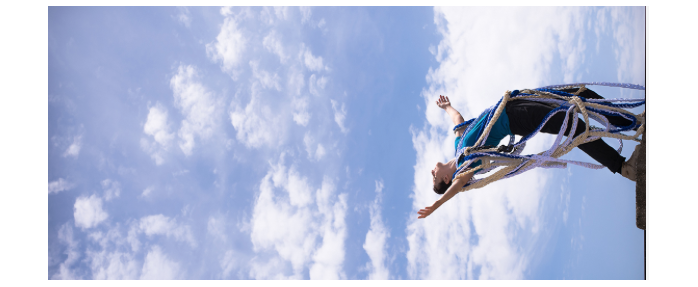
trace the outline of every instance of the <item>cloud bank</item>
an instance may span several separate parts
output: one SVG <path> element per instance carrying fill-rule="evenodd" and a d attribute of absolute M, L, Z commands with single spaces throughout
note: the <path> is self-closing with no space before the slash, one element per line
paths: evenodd
<path fill-rule="evenodd" d="M 182 7 L 170 10 L 169 17 L 176 32 L 174 38 L 193 52 L 184 59 L 168 59 L 168 73 L 148 76 L 150 80 L 161 77 L 154 86 L 164 90 L 164 97 L 134 93 L 141 87 L 126 88 L 130 97 L 140 97 L 137 125 L 123 125 L 117 136 L 109 138 L 109 151 L 98 145 L 89 151 L 101 156 L 98 172 L 106 174 L 95 179 L 96 194 L 79 196 L 72 207 L 73 222 L 62 229 L 60 242 L 63 249 L 72 252 L 69 260 L 52 260 L 61 263 L 53 278 L 133 279 L 176 279 L 199 275 L 186 272 L 189 259 L 209 256 L 221 266 L 218 278 L 347 278 L 344 270 L 347 233 L 347 194 L 341 190 L 336 170 L 351 117 L 344 98 L 339 99 L 333 76 L 331 52 L 302 34 L 309 30 L 324 29 L 326 21 L 313 14 L 313 8 L 255 7 L 223 7 L 219 12 L 220 18 L 203 21 L 199 16 L 209 11 Z M 77 159 L 83 147 L 86 134 L 81 128 L 78 133 L 52 138 L 62 158 Z M 222 215 L 217 209 L 201 211 L 201 206 L 220 204 L 205 201 L 209 195 L 216 201 L 222 198 L 253 204 L 239 208 L 239 213 Z M 139 160 L 118 141 L 135 133 L 140 155 L 153 165 L 141 169 Z M 49 195 L 77 187 L 68 176 L 49 182 Z M 126 202 L 149 208 L 147 212 L 136 215 L 117 206 Z M 204 28 L 213 29 L 211 34 L 195 42 L 186 33 Z M 189 202 L 177 202 L 194 191 L 208 193 Z M 246 178 L 232 178 L 244 164 L 250 167 Z M 143 173 L 142 181 L 126 177 L 122 172 Z M 127 163 L 112 158 L 116 153 L 132 161 Z M 240 242 L 254 247 L 254 251 L 239 249 Z M 202 174 L 212 172 L 211 180 L 200 181 Z M 121 177 L 109 175 L 112 170 L 118 170 Z M 237 161 L 234 165 L 227 162 L 231 158 Z M 79 243 L 74 238 L 87 238 Z"/>
<path fill-rule="evenodd" d="M 369 271 L 368 279 L 375 280 L 385 280 L 390 279 L 390 274 L 388 269 L 386 260 L 388 255 L 386 249 L 386 240 L 390 235 L 383 222 L 380 211 L 381 210 L 382 192 L 384 186 L 382 181 L 376 181 L 376 196 L 374 201 L 370 207 L 370 228 L 366 235 L 363 247 L 370 259 L 370 262 L 366 264 Z"/>
<path fill-rule="evenodd" d="M 194 137 L 204 140 L 210 138 L 216 126 L 218 101 L 210 90 L 199 81 L 199 73 L 195 66 L 189 65 L 180 65 L 177 70 L 177 74 L 171 78 L 170 85 L 173 91 L 175 104 L 184 117 L 178 135 L 180 139 L 179 145 L 182 151 L 185 155 L 190 156 L 195 145 Z"/>
<path fill-rule="evenodd" d="M 311 187 L 307 177 L 300 175 L 294 166 L 286 167 L 283 162 L 273 166 L 260 184 L 260 193 L 255 204 L 251 222 L 251 239 L 256 252 L 268 255 L 253 261 L 250 276 L 257 279 L 270 278 L 302 278 L 302 271 L 309 267 L 310 279 L 341 279 L 345 277 L 342 267 L 344 256 L 344 241 L 346 237 L 346 194 L 336 194 L 336 189 L 332 180 L 325 176 L 319 189 Z M 279 270 L 270 274 L 272 269 Z"/>

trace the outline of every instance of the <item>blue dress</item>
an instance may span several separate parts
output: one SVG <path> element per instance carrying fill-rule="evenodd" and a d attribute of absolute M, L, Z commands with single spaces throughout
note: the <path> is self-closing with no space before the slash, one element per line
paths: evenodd
<path fill-rule="evenodd" d="M 484 144 L 485 145 L 497 146 L 502 139 L 513 134 L 510 129 L 509 124 L 509 119 L 506 111 L 503 111 L 493 126 L 487 139 Z M 482 134 L 485 128 L 486 117 L 489 111 L 485 111 L 473 122 L 474 126 L 468 133 L 464 135 L 465 139 L 464 147 L 469 147 L 475 144 L 478 139 Z M 461 140 L 461 136 L 455 138 L 455 145 L 456 151 Z M 458 160 L 458 169 L 464 161 L 464 157 L 462 155 Z M 480 165 L 481 161 L 479 160 L 469 166 L 472 168 Z"/>

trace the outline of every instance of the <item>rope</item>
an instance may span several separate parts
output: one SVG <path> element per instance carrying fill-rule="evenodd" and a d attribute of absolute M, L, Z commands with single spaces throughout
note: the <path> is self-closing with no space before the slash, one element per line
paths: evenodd
<path fill-rule="evenodd" d="M 620 83 L 597 82 L 589 82 L 585 83 L 579 83 L 569 84 L 557 85 L 545 86 L 538 89 L 556 89 L 573 88 L 578 87 L 583 85 L 587 86 L 588 85 L 593 85 L 613 87 L 617 87 L 633 89 L 640 90 L 645 90 L 645 87 L 640 85 Z"/>
<path fill-rule="evenodd" d="M 479 121 L 482 117 L 487 117 L 485 128 L 474 145 L 464 148 L 465 136 L 463 136 L 456 151 L 456 158 L 464 156 L 464 162 L 454 174 L 453 179 L 461 178 L 471 174 L 485 175 L 498 168 L 502 168 L 483 178 L 473 178 L 462 187 L 460 191 L 480 188 L 498 180 L 512 177 L 538 167 L 547 168 L 566 168 L 568 163 L 592 169 L 602 169 L 603 165 L 560 159 L 564 155 L 579 145 L 603 138 L 617 138 L 620 143 L 619 154 L 623 146 L 622 140 L 632 140 L 640 142 L 639 137 L 645 129 L 645 112 L 634 114 L 626 110 L 644 105 L 645 99 L 586 99 L 578 95 L 586 89 L 586 85 L 596 85 L 645 90 L 642 85 L 597 82 L 547 86 L 535 89 L 507 91 L 499 102 L 478 117 L 456 126 L 453 132 L 465 128 L 464 135 L 473 128 L 475 120 Z M 509 145 L 497 147 L 483 146 L 491 130 L 508 102 L 523 99 L 551 104 L 558 106 L 548 113 L 536 130 L 516 143 L 513 134 L 510 138 Z M 527 141 L 537 134 L 552 116 L 560 112 L 566 112 L 566 117 L 551 148 L 538 154 L 520 155 Z M 570 135 L 573 135 L 579 123 L 579 113 L 581 113 L 586 130 L 577 136 L 569 136 L 563 141 L 564 133 L 567 129 L 568 119 L 572 119 Z M 623 127 L 617 127 L 611 124 L 606 116 L 620 116 L 631 121 L 630 125 Z M 591 126 L 589 120 L 591 118 L 602 124 L 603 128 Z M 558 90 L 566 88 L 580 88 L 573 94 Z M 472 168 L 467 168 L 479 159 L 482 165 Z M 620 133 L 631 131 L 636 128 L 633 135 Z"/>

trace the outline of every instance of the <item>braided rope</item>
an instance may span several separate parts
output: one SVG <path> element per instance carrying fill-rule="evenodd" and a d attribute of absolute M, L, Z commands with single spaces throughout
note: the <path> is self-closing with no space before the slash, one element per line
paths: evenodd
<path fill-rule="evenodd" d="M 568 163 L 599 170 L 605 166 L 585 162 L 566 160 L 559 158 L 578 146 L 582 144 L 603 138 L 617 138 L 620 143 L 619 154 L 623 146 L 622 139 L 640 141 L 639 137 L 645 129 L 645 112 L 634 114 L 624 109 L 638 107 L 645 104 L 644 99 L 586 99 L 578 95 L 586 89 L 585 85 L 599 85 L 644 90 L 644 86 L 628 84 L 604 83 L 593 82 L 548 86 L 532 90 L 528 89 L 522 91 L 506 92 L 500 101 L 487 112 L 486 126 L 477 141 L 470 147 L 463 147 L 465 136 L 461 139 L 456 152 L 456 158 L 464 155 L 465 161 L 453 175 L 454 179 L 461 178 L 471 174 L 486 174 L 498 168 L 502 168 L 485 178 L 473 178 L 461 188 L 460 192 L 483 187 L 495 181 L 515 176 L 537 167 L 548 168 L 566 168 Z M 545 118 L 535 131 L 523 138 L 515 144 L 513 135 L 508 143 L 513 146 L 514 150 L 511 154 L 497 152 L 497 148 L 479 149 L 486 140 L 493 126 L 503 111 L 507 102 L 521 99 L 549 103 L 557 106 Z M 538 154 L 520 155 L 527 141 L 540 131 L 545 124 L 557 113 L 565 111 L 566 116 L 560 130 L 551 148 Z M 631 125 L 624 127 L 615 127 L 606 117 L 611 115 L 625 118 L 632 121 Z M 571 136 L 577 128 L 579 120 L 578 113 L 582 113 L 585 131 L 577 136 Z M 454 130 L 460 129 L 467 125 L 466 133 L 473 128 L 472 119 L 463 125 L 457 126 Z M 595 127 L 590 125 L 590 118 L 600 122 L 604 128 Z M 580 88 L 573 94 L 557 90 L 565 88 Z M 571 117 L 570 135 L 562 142 L 563 138 Z M 631 130 L 636 127 L 638 128 L 632 136 L 620 133 Z M 481 160 L 481 165 L 471 168 L 467 168 L 471 163 Z"/>

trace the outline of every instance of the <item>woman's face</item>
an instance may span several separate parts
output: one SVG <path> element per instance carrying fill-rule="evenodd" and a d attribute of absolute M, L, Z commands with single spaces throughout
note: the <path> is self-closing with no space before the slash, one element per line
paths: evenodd
<path fill-rule="evenodd" d="M 433 183 L 435 185 L 440 182 L 443 181 L 447 184 L 450 180 L 450 176 L 444 164 L 440 162 L 437 162 L 435 167 L 432 171 Z"/>

